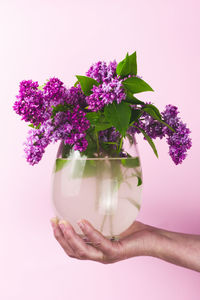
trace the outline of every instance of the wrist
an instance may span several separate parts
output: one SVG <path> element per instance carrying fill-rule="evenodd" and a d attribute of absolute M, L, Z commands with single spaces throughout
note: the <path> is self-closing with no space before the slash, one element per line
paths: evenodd
<path fill-rule="evenodd" d="M 140 255 L 146 256 L 150 256 L 158 258 L 163 259 L 163 255 L 166 250 L 169 246 L 169 244 L 173 241 L 168 236 L 164 234 L 164 231 L 155 227 L 151 226 L 147 226 L 147 227 L 144 231 L 143 247 L 140 250 Z"/>

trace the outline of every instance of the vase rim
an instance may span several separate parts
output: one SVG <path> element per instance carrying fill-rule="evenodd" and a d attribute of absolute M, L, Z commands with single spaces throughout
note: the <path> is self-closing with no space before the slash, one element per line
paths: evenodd
<path fill-rule="evenodd" d="M 120 160 L 124 159 L 128 160 L 137 159 L 135 158 L 139 159 L 139 156 L 135 156 L 133 157 L 96 157 L 92 158 L 86 157 L 81 157 L 75 158 L 76 161 L 77 160 Z M 58 158 L 56 159 L 67 160 L 74 160 L 74 159 L 74 158 L 69 156 L 68 158 Z"/>

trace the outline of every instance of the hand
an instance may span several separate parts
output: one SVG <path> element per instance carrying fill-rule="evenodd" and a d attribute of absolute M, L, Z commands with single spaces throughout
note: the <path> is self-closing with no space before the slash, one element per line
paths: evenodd
<path fill-rule="evenodd" d="M 86 220 L 82 220 L 77 222 L 82 231 L 86 237 L 86 242 L 77 234 L 73 228 L 70 223 L 65 220 L 59 220 L 56 218 L 52 218 L 51 222 L 56 240 L 58 241 L 68 256 L 78 259 L 85 260 L 91 260 L 100 262 L 104 264 L 112 263 L 129 258 L 134 256 L 145 255 L 150 255 L 151 247 L 154 235 L 154 227 L 149 226 L 137 221 L 134 222 L 127 230 L 120 234 L 120 239 L 117 241 L 112 241 L 106 238 L 97 230 Z M 92 244 L 88 244 L 89 241 Z"/>

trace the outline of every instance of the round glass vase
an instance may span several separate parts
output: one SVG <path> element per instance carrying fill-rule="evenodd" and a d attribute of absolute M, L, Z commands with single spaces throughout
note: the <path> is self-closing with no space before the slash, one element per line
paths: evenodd
<path fill-rule="evenodd" d="M 140 208 L 141 202 L 142 180 L 142 171 L 137 146 L 135 139 L 131 139 L 125 138 L 122 145 L 122 148 L 125 154 L 110 156 L 104 153 L 99 153 L 90 157 L 74 150 L 66 151 L 64 142 L 61 140 L 57 154 L 52 175 L 52 202 L 55 215 L 60 219 L 65 219 L 69 221 L 79 235 L 83 235 L 76 222 L 81 219 L 86 219 L 98 230 L 106 237 L 110 239 L 118 239 L 120 234 L 130 226 L 136 218 Z"/>

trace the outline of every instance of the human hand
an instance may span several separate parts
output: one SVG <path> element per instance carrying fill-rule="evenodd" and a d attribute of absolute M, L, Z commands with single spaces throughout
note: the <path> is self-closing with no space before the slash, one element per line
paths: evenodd
<path fill-rule="evenodd" d="M 155 236 L 154 231 L 154 227 L 149 226 L 137 221 L 134 222 L 129 228 L 119 235 L 119 240 L 115 241 L 112 241 L 104 237 L 99 231 L 95 229 L 89 221 L 83 220 L 77 222 L 87 240 L 85 242 L 75 231 L 71 224 L 65 220 L 60 220 L 56 218 L 52 218 L 51 222 L 56 240 L 58 241 L 68 256 L 78 259 L 85 260 L 91 260 L 100 262 L 104 264 L 112 263 L 132 257 L 136 256 L 145 255 L 151 255 L 152 241 L 153 237 Z"/>

